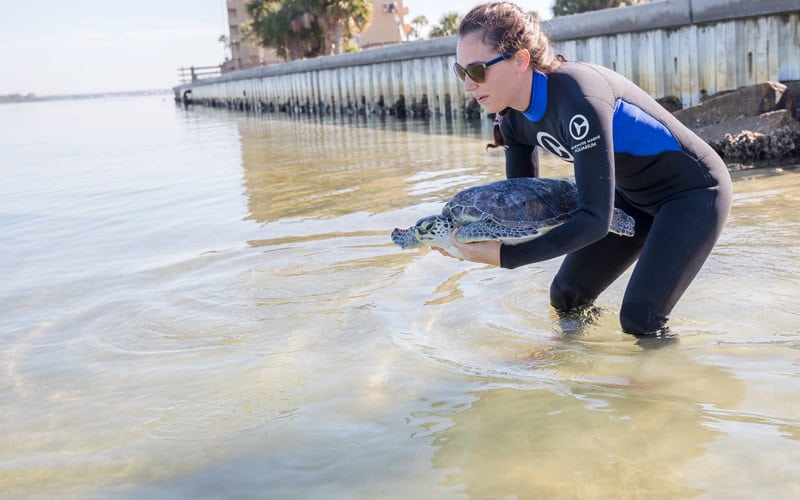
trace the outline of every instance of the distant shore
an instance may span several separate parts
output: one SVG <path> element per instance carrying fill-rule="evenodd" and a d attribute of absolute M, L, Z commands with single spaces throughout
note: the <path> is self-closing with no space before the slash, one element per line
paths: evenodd
<path fill-rule="evenodd" d="M 0 95 L 0 104 L 10 103 L 33 102 L 52 100 L 85 99 L 89 99 L 107 97 L 118 97 L 148 95 L 172 94 L 172 89 L 152 89 L 150 90 L 122 91 L 79 94 L 47 95 L 40 96 L 32 93 L 26 94 L 12 94 Z"/>

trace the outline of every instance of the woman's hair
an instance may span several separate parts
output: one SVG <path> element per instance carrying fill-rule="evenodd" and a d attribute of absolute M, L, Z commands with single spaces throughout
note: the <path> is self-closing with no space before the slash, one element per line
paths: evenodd
<path fill-rule="evenodd" d="M 475 6 L 461 21 L 458 32 L 459 38 L 475 33 L 480 33 L 484 44 L 501 54 L 526 50 L 530 55 L 531 64 L 534 69 L 546 74 L 556 70 L 565 59 L 550 50 L 549 40 L 536 19 L 522 10 L 518 5 L 510 2 L 493 2 Z M 499 127 L 504 110 L 495 121 L 493 133 L 495 142 L 486 147 L 499 147 L 505 145 Z"/>

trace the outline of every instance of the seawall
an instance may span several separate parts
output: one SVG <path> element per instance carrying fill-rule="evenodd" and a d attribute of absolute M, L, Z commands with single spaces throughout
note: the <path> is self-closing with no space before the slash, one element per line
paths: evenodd
<path fill-rule="evenodd" d="M 601 64 L 622 73 L 655 97 L 676 96 L 684 106 L 696 105 L 708 95 L 762 82 L 800 80 L 800 2 L 796 0 L 660 0 L 634 7 L 616 8 L 557 18 L 543 22 L 543 27 L 551 37 L 553 49 L 571 59 Z M 454 36 L 365 50 L 360 52 L 302 60 L 230 73 L 177 86 L 174 90 L 176 99 L 206 105 L 291 113 L 334 114 L 378 113 L 399 116 L 443 116 L 456 118 L 480 116 L 481 110 L 463 91 L 462 85 L 452 73 L 456 41 Z"/>

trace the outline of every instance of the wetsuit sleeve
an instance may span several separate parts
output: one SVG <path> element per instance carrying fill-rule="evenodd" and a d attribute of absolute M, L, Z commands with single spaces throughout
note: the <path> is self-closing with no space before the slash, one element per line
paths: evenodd
<path fill-rule="evenodd" d="M 599 96 L 596 92 L 590 97 L 577 92 L 561 96 L 557 113 L 561 139 L 573 157 L 575 180 L 578 189 L 579 209 L 573 218 L 536 239 L 517 245 L 504 244 L 501 248 L 501 267 L 512 268 L 549 259 L 575 251 L 603 238 L 608 234 L 611 222 L 614 200 L 613 116 L 615 99 L 609 87 L 594 82 L 594 87 L 603 87 Z"/>
<path fill-rule="evenodd" d="M 514 138 L 507 120 L 501 124 L 501 132 L 503 136 L 505 144 L 506 174 L 506 178 L 531 177 L 539 177 L 538 151 L 535 146 L 519 143 Z"/>
<path fill-rule="evenodd" d="M 505 150 L 506 162 L 506 178 L 529 177 L 539 177 L 538 154 L 536 148 L 525 146 L 507 146 Z"/>

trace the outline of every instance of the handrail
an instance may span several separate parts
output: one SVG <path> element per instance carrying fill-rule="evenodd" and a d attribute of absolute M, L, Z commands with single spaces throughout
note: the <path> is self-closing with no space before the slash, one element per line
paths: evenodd
<path fill-rule="evenodd" d="M 183 84 L 197 81 L 201 79 L 218 77 L 222 75 L 221 66 L 217 65 L 218 66 L 200 66 L 182 67 L 178 69 L 179 81 Z"/>

